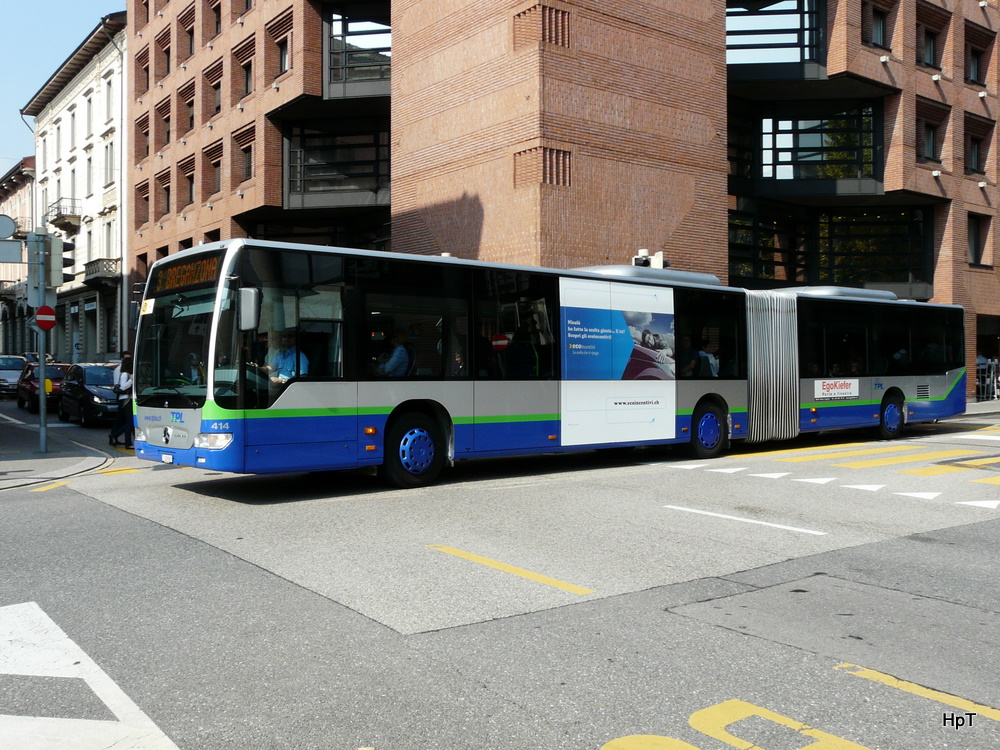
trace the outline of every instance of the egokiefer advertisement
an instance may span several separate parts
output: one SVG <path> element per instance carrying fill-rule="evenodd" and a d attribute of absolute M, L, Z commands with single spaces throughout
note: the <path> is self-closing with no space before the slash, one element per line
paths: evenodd
<path fill-rule="evenodd" d="M 814 382 L 814 398 L 817 400 L 843 400 L 856 399 L 860 397 L 860 381 L 857 379 L 821 379 Z"/>
<path fill-rule="evenodd" d="M 562 360 L 562 444 L 573 445 L 674 438 L 676 408 L 673 293 L 671 289 L 645 287 L 594 280 L 562 279 L 560 283 Z"/>

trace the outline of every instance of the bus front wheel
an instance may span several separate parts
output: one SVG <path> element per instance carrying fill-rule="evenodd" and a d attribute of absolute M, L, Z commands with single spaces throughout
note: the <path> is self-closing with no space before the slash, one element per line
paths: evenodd
<path fill-rule="evenodd" d="M 426 415 L 414 412 L 403 415 L 393 422 L 386 435 L 384 459 L 378 474 L 391 485 L 401 488 L 412 488 L 430 485 L 435 481 L 444 464 L 446 448 L 440 428 L 434 420 Z"/>
<path fill-rule="evenodd" d="M 886 440 L 899 438 L 902 434 L 905 421 L 905 407 L 902 399 L 897 395 L 891 395 L 884 400 L 881 407 L 878 431 L 881 438 Z"/>
<path fill-rule="evenodd" d="M 693 415 L 691 425 L 691 446 L 696 457 L 702 459 L 720 456 L 726 444 L 726 418 L 723 409 L 714 403 L 706 403 L 698 406 Z"/>

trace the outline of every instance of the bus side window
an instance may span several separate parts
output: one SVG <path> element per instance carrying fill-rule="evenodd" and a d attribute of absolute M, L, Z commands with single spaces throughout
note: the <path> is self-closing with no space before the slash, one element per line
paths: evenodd
<path fill-rule="evenodd" d="M 557 278 L 549 275 L 515 271 L 483 270 L 475 272 L 474 288 L 476 319 L 474 344 L 472 348 L 474 372 L 478 378 L 511 380 L 550 379 L 556 377 L 559 371 L 554 333 L 555 327 L 553 316 L 558 314 Z"/>

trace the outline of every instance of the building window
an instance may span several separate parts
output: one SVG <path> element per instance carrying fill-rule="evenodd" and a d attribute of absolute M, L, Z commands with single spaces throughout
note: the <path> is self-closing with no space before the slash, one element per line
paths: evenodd
<path fill-rule="evenodd" d="M 243 88 L 245 97 L 253 92 L 253 65 L 252 60 L 248 60 L 242 65 L 243 77 Z"/>
<path fill-rule="evenodd" d="M 938 157 L 938 147 L 937 149 L 939 126 L 935 124 L 925 123 L 923 128 L 923 132 L 921 156 L 925 159 L 937 161 Z"/>
<path fill-rule="evenodd" d="M 942 161 L 942 149 L 946 141 L 946 133 L 950 115 L 950 107 L 939 102 L 918 96 L 916 100 L 916 125 L 917 157 L 919 161 L 927 161 L 938 162 Z"/>
<path fill-rule="evenodd" d="M 281 75 L 289 70 L 289 50 L 288 39 L 286 38 L 277 42 L 277 59 L 278 63 L 277 70 L 277 75 Z"/>
<path fill-rule="evenodd" d="M 881 165 L 876 163 L 876 140 L 881 127 L 872 104 L 864 103 L 846 107 L 843 102 L 797 104 L 793 116 L 779 115 L 761 120 L 761 178 L 778 180 L 877 178 Z"/>
<path fill-rule="evenodd" d="M 989 217 L 970 213 L 967 216 L 968 246 L 968 260 L 969 264 L 977 266 L 985 265 L 987 241 L 989 230 Z"/>
<path fill-rule="evenodd" d="M 965 146 L 965 174 L 983 175 L 986 171 L 987 161 L 989 154 L 989 146 L 992 140 L 995 122 L 969 113 L 965 113 L 964 122 L 964 129 L 966 141 Z"/>
<path fill-rule="evenodd" d="M 920 61 L 925 65 L 937 68 L 938 38 L 937 32 L 925 31 L 923 45 L 921 51 L 921 57 Z"/>
<path fill-rule="evenodd" d="M 114 86 L 113 79 L 108 78 L 105 83 L 106 109 L 106 119 L 110 122 L 114 116 Z"/>
<path fill-rule="evenodd" d="M 243 181 L 250 180 L 253 176 L 253 145 L 248 145 L 241 149 L 242 157 L 242 163 Z"/>
<path fill-rule="evenodd" d="M 213 26 L 213 37 L 221 34 L 222 28 L 222 18 L 221 3 L 218 3 L 210 9 Z"/>
<path fill-rule="evenodd" d="M 107 143 L 105 146 L 104 156 L 105 176 L 105 188 L 115 183 L 115 168 L 114 143 Z"/>
<path fill-rule="evenodd" d="M 86 173 L 85 177 L 86 181 L 86 193 L 88 196 L 93 194 L 93 159 L 89 156 L 86 161 Z"/>
<path fill-rule="evenodd" d="M 974 49 L 970 49 L 967 71 L 967 81 L 971 83 L 984 84 L 983 71 L 984 53 L 980 50 Z"/>
<path fill-rule="evenodd" d="M 370 80 L 391 78 L 391 27 L 386 19 L 361 16 L 349 17 L 334 13 L 329 16 L 330 36 L 330 80 L 334 82 L 353 80 Z"/>
<path fill-rule="evenodd" d="M 966 20 L 965 27 L 965 79 L 967 83 L 978 85 L 985 85 L 989 71 L 989 66 L 993 51 L 996 32 Z"/>
<path fill-rule="evenodd" d="M 195 175 L 193 173 L 185 175 L 186 191 L 186 205 L 194 204 L 195 200 Z"/>
<path fill-rule="evenodd" d="M 93 134 L 93 101 L 91 97 L 86 98 L 86 133 L 88 136 Z"/>
<path fill-rule="evenodd" d="M 980 173 L 984 171 L 983 155 L 983 148 L 984 144 L 981 138 L 970 138 L 969 154 L 967 166 L 970 171 Z"/>
<path fill-rule="evenodd" d="M 888 15 L 884 10 L 874 9 L 872 12 L 872 20 L 871 43 L 884 48 L 889 48 L 888 37 Z"/>

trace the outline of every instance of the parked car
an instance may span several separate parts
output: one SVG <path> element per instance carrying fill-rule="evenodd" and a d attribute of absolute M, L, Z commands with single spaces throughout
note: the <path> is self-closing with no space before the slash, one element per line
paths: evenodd
<path fill-rule="evenodd" d="M 17 388 L 17 405 L 21 408 L 26 408 L 33 413 L 39 412 L 40 403 L 38 373 L 39 364 L 28 362 L 24 367 L 19 378 Z M 46 373 L 46 379 L 52 383 L 52 388 L 47 397 L 47 403 L 50 409 L 56 406 L 59 399 L 60 389 L 67 365 L 58 363 L 51 363 L 45 365 Z"/>
<path fill-rule="evenodd" d="M 16 395 L 18 380 L 26 362 L 24 357 L 17 355 L 0 355 L 0 396 Z"/>
<path fill-rule="evenodd" d="M 102 422 L 113 421 L 116 417 L 118 410 L 118 396 L 113 392 L 115 364 L 110 363 L 85 363 L 69 366 L 62 382 L 58 410 L 58 418 L 63 421 L 79 420 L 81 426 L 86 427 Z"/>

